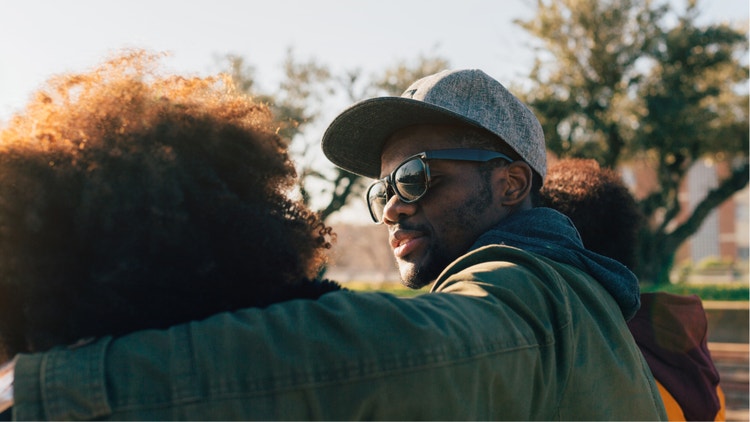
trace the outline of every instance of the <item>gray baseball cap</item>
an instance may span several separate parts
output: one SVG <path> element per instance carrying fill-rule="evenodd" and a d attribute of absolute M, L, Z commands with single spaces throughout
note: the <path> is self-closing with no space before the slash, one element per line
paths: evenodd
<path fill-rule="evenodd" d="M 338 166 L 359 175 L 377 179 L 380 174 L 381 154 L 384 143 L 397 130 L 417 124 L 469 124 L 489 131 L 498 136 L 515 151 L 544 179 L 546 172 L 546 151 L 543 130 L 538 120 L 528 107 L 506 89 L 503 85 L 480 70 L 447 70 L 421 79 L 412 84 L 400 97 L 378 97 L 356 103 L 337 116 L 323 135 L 322 149 L 327 158 Z"/>

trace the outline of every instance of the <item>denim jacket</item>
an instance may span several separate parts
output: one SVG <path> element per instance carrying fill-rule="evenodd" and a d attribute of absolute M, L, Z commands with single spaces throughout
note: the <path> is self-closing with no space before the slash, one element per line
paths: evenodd
<path fill-rule="evenodd" d="M 161 330 L 142 331 L 118 339 L 106 338 L 76 349 L 58 348 L 45 353 L 19 356 L 16 366 L 14 419 L 191 419 L 342 420 L 368 419 L 497 420 L 658 420 L 666 417 L 654 380 L 626 325 L 622 303 L 615 300 L 609 289 L 574 262 L 562 263 L 540 253 L 497 243 L 477 246 L 449 266 L 437 279 L 431 293 L 405 299 L 382 293 L 332 292 L 316 300 L 293 300 L 261 309 L 247 309 Z M 548 242 L 549 249 L 560 248 Z"/>

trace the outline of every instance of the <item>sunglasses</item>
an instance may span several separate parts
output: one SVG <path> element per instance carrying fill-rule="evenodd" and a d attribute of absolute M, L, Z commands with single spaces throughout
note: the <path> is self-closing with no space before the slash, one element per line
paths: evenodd
<path fill-rule="evenodd" d="M 369 187 L 366 194 L 366 200 L 371 217 L 375 223 L 379 224 L 383 222 L 384 208 L 390 198 L 395 194 L 403 203 L 414 203 L 426 194 L 430 185 L 430 172 L 428 160 L 452 160 L 478 162 L 485 162 L 499 158 L 512 162 L 515 160 L 506 155 L 495 151 L 476 149 L 447 149 L 443 150 L 425 151 L 410 157 L 397 166 L 392 173 L 381 179 L 374 181 Z"/>

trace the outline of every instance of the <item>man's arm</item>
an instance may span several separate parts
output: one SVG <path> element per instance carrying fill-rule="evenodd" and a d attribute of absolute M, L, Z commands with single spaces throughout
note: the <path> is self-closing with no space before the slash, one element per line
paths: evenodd
<path fill-rule="evenodd" d="M 74 350 L 59 348 L 46 353 L 20 356 L 16 368 L 15 418 L 22 419 L 311 419 L 365 419 L 411 418 L 434 419 L 454 416 L 472 419 L 498 417 L 486 403 L 503 404 L 496 399 L 505 388 L 509 399 L 531 393 L 523 382 L 496 379 L 503 367 L 515 368 L 537 360 L 537 336 L 525 331 L 537 323 L 521 320 L 507 306 L 534 307 L 511 296 L 501 299 L 468 281 L 465 292 L 455 283 L 451 294 L 428 294 L 412 299 L 399 299 L 389 294 L 340 292 L 326 294 L 317 301 L 298 300 L 281 303 L 265 309 L 246 309 L 159 331 L 144 331 L 117 339 L 104 339 Z M 525 375 L 543 369 L 530 366 Z M 513 327 L 511 336 L 502 327 Z M 533 314 L 544 320 L 543 311 Z M 439 400 L 426 406 L 425 400 Z"/>

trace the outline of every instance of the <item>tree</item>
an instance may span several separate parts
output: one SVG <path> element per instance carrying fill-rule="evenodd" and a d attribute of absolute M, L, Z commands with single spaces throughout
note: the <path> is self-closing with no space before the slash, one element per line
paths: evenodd
<path fill-rule="evenodd" d="M 268 104 L 280 125 L 279 132 L 283 138 L 291 141 L 294 137 L 305 131 L 306 126 L 314 122 L 319 116 L 320 110 L 311 105 L 319 103 L 333 93 L 331 82 L 332 76 L 328 67 L 313 60 L 305 62 L 295 61 L 293 49 L 289 48 L 280 73 L 283 77 L 277 89 L 271 92 L 266 92 L 261 89 L 257 88 L 255 66 L 248 64 L 242 56 L 230 54 L 220 59 L 223 72 L 231 76 L 235 86 L 238 90 L 259 101 Z"/>
<path fill-rule="evenodd" d="M 299 193 L 304 201 L 319 212 L 324 220 L 340 210 L 354 197 L 359 196 L 364 188 L 361 177 L 332 165 L 320 157 L 319 143 L 326 125 L 332 119 L 332 114 L 357 101 L 378 95 L 399 95 L 415 80 L 448 67 L 448 61 L 437 56 L 420 55 L 414 62 L 400 61 L 382 71 L 366 77 L 361 69 L 344 70 L 340 75 L 332 73 L 329 67 L 314 60 L 300 61 L 295 58 L 293 50 L 289 48 L 283 66 L 282 78 L 277 89 L 270 92 L 263 92 L 256 87 L 255 68 L 247 64 L 243 57 L 232 55 L 225 56 L 223 67 L 225 72 L 232 76 L 238 89 L 269 104 L 277 120 L 281 123 L 280 133 L 292 143 L 290 148 L 297 164 L 299 176 Z"/>
<path fill-rule="evenodd" d="M 422 54 L 416 58 L 413 62 L 402 60 L 384 71 L 382 75 L 374 78 L 374 85 L 381 95 L 391 95 L 396 96 L 400 95 L 415 81 L 424 77 L 446 69 L 450 67 L 449 60 L 438 56 L 431 56 Z"/>
<path fill-rule="evenodd" d="M 562 157 L 595 158 L 604 166 L 612 168 L 639 162 L 654 170 L 657 186 L 638 202 L 649 222 L 641 235 L 636 272 L 642 280 L 665 283 L 678 247 L 698 230 L 709 213 L 748 184 L 748 68 L 746 63 L 748 42 L 745 32 L 720 24 L 698 26 L 699 9 L 696 1 L 688 1 L 684 11 L 679 11 L 669 2 L 655 4 L 647 0 L 538 0 L 535 19 L 516 22 L 542 42 L 541 48 L 530 77 L 533 87 L 524 98 L 540 117 L 551 152 Z M 691 210 L 683 210 L 677 194 L 692 165 L 707 158 L 726 164 L 732 171 Z M 687 212 L 687 219 L 678 218 Z"/>

